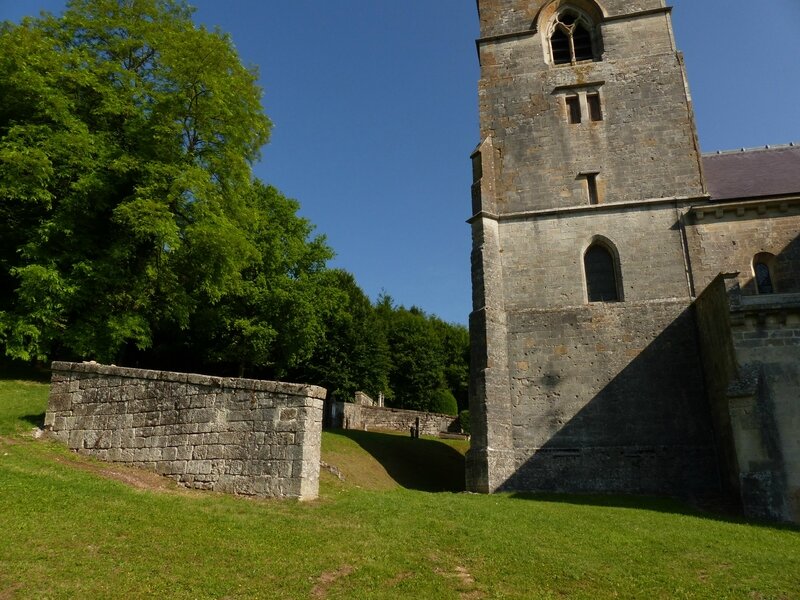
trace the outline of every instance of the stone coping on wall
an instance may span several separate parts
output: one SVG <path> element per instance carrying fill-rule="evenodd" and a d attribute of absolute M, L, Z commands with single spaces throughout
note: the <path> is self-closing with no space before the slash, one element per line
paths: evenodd
<path fill-rule="evenodd" d="M 228 377 L 212 376 L 199 374 L 172 372 L 106 365 L 94 362 L 68 362 L 54 361 L 51 366 L 51 371 L 67 371 L 77 373 L 86 373 L 98 375 L 149 380 L 158 380 L 166 382 L 185 383 L 196 385 L 244 390 L 262 391 L 272 393 L 283 393 L 301 396 L 308 396 L 324 399 L 328 392 L 322 387 L 312 385 Z"/>
<path fill-rule="evenodd" d="M 342 420 L 340 426 L 346 429 L 401 431 L 408 432 L 410 427 L 419 424 L 419 433 L 427 435 L 435 435 L 445 431 L 449 431 L 458 420 L 458 416 L 390 407 L 364 406 L 352 403 L 338 402 Z"/>
<path fill-rule="evenodd" d="M 740 305 L 742 310 L 753 309 L 769 309 L 784 310 L 791 309 L 796 310 L 800 309 L 800 293 L 772 293 L 774 294 L 742 295 L 740 299 Z"/>
<path fill-rule="evenodd" d="M 678 207 L 692 206 L 697 200 L 710 201 L 708 194 L 700 197 L 690 196 L 682 196 L 631 200 L 615 202 L 609 201 L 592 205 L 577 205 L 516 212 L 496 214 L 486 211 L 480 211 L 468 219 L 466 223 L 471 223 L 483 218 L 499 222 L 508 221 L 533 220 L 546 218 L 559 217 L 565 214 L 601 212 L 617 212 L 629 210 L 637 210 L 653 207 L 659 208 L 663 205 L 674 205 Z"/>
<path fill-rule="evenodd" d="M 458 415 L 450 415 L 445 413 L 429 412 L 410 409 L 405 409 L 393 407 L 367 406 L 347 402 L 340 404 L 356 406 L 363 409 L 364 408 L 372 411 L 381 412 L 385 412 L 432 417 L 439 417 L 446 419 L 454 420 L 458 418 Z"/>

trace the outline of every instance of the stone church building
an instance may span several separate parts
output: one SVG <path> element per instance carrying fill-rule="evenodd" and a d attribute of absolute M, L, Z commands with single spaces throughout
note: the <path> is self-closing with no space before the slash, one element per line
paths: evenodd
<path fill-rule="evenodd" d="M 682 55 L 675 46 L 670 13 L 663 0 L 478 0 L 481 36 L 477 43 L 481 70 L 479 89 L 481 142 L 473 156 L 472 227 L 473 310 L 470 321 L 473 350 L 470 406 L 473 435 L 467 470 L 468 488 L 482 493 L 503 490 L 659 494 L 687 497 L 729 497 L 741 503 L 746 515 L 800 521 L 800 147 L 788 146 L 703 155 L 700 151 Z"/>

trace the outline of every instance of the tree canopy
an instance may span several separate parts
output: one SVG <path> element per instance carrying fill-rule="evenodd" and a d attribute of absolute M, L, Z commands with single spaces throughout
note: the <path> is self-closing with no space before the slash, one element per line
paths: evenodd
<path fill-rule="evenodd" d="M 242 271 L 259 260 L 259 248 L 247 234 L 257 207 L 249 201 L 252 164 L 269 135 L 270 123 L 262 111 L 255 73 L 243 67 L 228 36 L 193 26 L 189 7 L 173 0 L 71 0 L 63 16 L 24 20 L 21 25 L 4 24 L 0 36 L 0 193 L 2 204 L 3 282 L 13 293 L 4 295 L 0 323 L 7 354 L 25 359 L 63 352 L 111 361 L 128 342 L 147 349 L 162 323 L 186 327 L 196 306 L 215 303 L 242 285 Z"/>
<path fill-rule="evenodd" d="M 390 403 L 410 408 L 444 407 L 449 411 L 466 406 L 466 328 L 444 323 L 417 310 L 395 307 L 387 296 L 373 305 L 349 273 L 326 266 L 334 253 L 310 222 L 298 216 L 299 204 L 252 176 L 252 167 L 269 136 L 271 124 L 262 109 L 256 71 L 244 67 L 228 35 L 194 25 L 191 8 L 182 0 L 70 0 L 62 16 L 48 15 L 0 25 L 0 287 L 0 346 L 7 357 L 29 361 L 59 358 L 289 378 L 325 386 L 338 398 L 351 398 L 355 390 L 385 394 Z"/>

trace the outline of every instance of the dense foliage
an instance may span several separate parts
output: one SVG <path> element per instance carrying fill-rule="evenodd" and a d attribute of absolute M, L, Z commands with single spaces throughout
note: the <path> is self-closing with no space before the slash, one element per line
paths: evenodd
<path fill-rule="evenodd" d="M 247 201 L 251 180 L 250 166 L 268 137 L 270 123 L 262 112 L 254 74 L 243 68 L 228 37 L 193 26 L 187 7 L 171 0 L 73 0 L 62 18 L 46 17 L 3 27 L 0 36 L 0 182 L 3 284 L 14 293 L 3 295 L 0 320 L 7 354 L 26 360 L 65 353 L 112 361 L 127 344 L 147 349 L 165 324 L 187 327 L 196 308 L 240 291 L 243 272 L 262 258 L 248 228 L 257 208 Z"/>
<path fill-rule="evenodd" d="M 393 306 L 388 297 L 373 305 L 348 273 L 325 266 L 334 253 L 309 222 L 297 215 L 299 204 L 253 178 L 251 167 L 268 138 L 271 124 L 262 111 L 256 73 L 243 67 L 228 35 L 193 25 L 191 9 L 181 0 L 69 0 L 65 14 L 0 24 L 0 249 L 0 346 L 7 357 L 25 361 L 71 359 L 295 379 L 324 386 L 341 399 L 360 389 L 374 396 L 383 391 L 391 405 L 453 411 L 466 405 L 466 330 L 413 310 Z"/>

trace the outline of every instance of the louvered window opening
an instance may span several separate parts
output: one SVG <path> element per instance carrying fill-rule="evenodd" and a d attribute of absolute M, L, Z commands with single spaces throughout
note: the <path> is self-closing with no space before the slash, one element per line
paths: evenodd
<path fill-rule="evenodd" d="M 594 59 L 594 53 L 591 33 L 588 24 L 576 14 L 570 11 L 564 11 L 558 16 L 555 27 L 550 39 L 554 64 L 570 64 Z"/>

